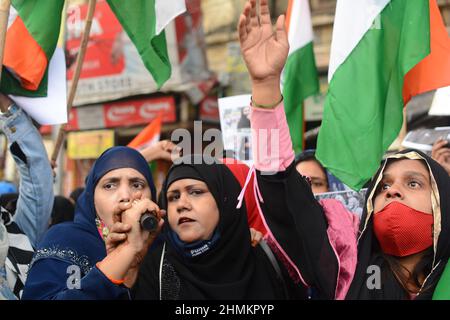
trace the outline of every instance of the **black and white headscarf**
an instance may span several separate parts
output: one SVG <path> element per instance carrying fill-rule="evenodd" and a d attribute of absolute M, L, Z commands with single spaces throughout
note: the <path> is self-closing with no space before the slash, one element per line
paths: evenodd
<path fill-rule="evenodd" d="M 16 297 L 20 299 L 27 275 L 29 266 L 34 253 L 34 250 L 28 237 L 27 237 L 13 220 L 11 214 L 1 206 L 0 209 L 0 223 L 5 226 L 7 233 L 9 246 L 5 262 L 6 280 L 9 287 Z"/>

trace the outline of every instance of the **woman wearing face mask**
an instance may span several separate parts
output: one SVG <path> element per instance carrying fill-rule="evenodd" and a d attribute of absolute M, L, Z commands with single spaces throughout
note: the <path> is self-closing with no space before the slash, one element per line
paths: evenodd
<path fill-rule="evenodd" d="M 278 150 L 269 150 L 268 155 L 256 154 L 255 159 L 259 188 L 264 198 L 263 210 L 266 224 L 287 254 L 300 269 L 306 281 L 329 297 L 353 299 L 430 299 L 450 255 L 448 190 L 450 190 L 450 181 L 445 170 L 431 158 L 417 151 L 404 151 L 388 158 L 371 181 L 357 239 L 353 225 L 342 220 L 330 221 L 326 211 L 339 208 L 322 208 L 312 200 L 308 192 L 303 192 L 305 181 L 295 170 L 293 153 L 285 117 L 279 83 L 281 72 L 287 56 L 288 48 L 283 16 L 278 19 L 276 33 L 272 32 L 267 1 L 261 0 L 261 18 L 256 15 L 256 1 L 252 0 L 247 3 L 239 23 L 239 35 L 242 52 L 252 80 L 252 107 L 251 123 L 253 131 L 265 130 L 267 137 L 254 136 L 253 146 L 270 145 L 272 129 L 278 130 L 279 139 Z M 296 242 L 302 244 L 304 255 L 297 255 Z M 306 202 L 317 214 L 310 214 L 304 208 Z M 290 222 L 295 228 L 286 228 L 281 222 Z M 276 175 L 264 175 L 265 171 L 275 171 Z M 311 269 L 307 267 L 317 261 L 316 268 Z"/>
<path fill-rule="evenodd" d="M 164 244 L 147 254 L 141 266 L 134 291 L 135 299 L 142 299 L 277 299 L 305 297 L 305 291 L 291 282 L 287 273 L 275 260 L 274 254 L 267 254 L 262 246 L 251 247 L 249 229 L 247 221 L 246 204 L 237 207 L 237 200 L 242 188 L 230 169 L 222 163 L 212 163 L 200 156 L 185 156 L 179 164 L 174 165 L 169 171 L 162 191 L 161 208 L 167 209 L 167 222 L 163 228 Z"/>
<path fill-rule="evenodd" d="M 358 246 L 358 262 L 354 279 L 347 295 L 347 299 L 430 299 L 450 255 L 448 228 L 448 204 L 446 192 L 450 186 L 450 181 L 446 172 L 441 166 L 429 157 L 418 151 L 406 150 L 388 158 L 374 177 L 368 192 L 365 210 L 362 216 Z M 373 286 L 368 287 L 367 283 L 377 280 L 372 276 L 379 271 L 379 283 L 372 282 Z"/>
<path fill-rule="evenodd" d="M 129 298 L 128 289 L 133 285 L 137 272 L 137 268 L 154 237 L 149 235 L 149 232 L 142 230 L 139 221 L 142 214 L 147 211 L 154 211 L 160 216 L 159 207 L 150 200 L 156 198 L 156 192 L 147 162 L 141 154 L 135 150 L 127 147 L 114 147 L 104 152 L 96 161 L 87 178 L 85 189 L 78 199 L 73 222 L 57 224 L 49 230 L 40 244 L 33 259 L 24 291 L 23 299 L 114 299 Z M 104 241 L 113 225 L 117 220 L 122 222 L 119 226 L 123 232 L 127 232 L 127 240 L 114 248 L 107 248 Z M 159 229 L 164 221 L 159 220 Z"/>

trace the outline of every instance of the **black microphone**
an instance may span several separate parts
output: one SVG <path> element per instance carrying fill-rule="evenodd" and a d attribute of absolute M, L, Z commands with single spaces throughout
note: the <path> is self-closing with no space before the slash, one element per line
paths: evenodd
<path fill-rule="evenodd" d="M 147 211 L 141 216 L 140 221 L 141 228 L 147 231 L 152 232 L 157 230 L 158 224 L 158 219 L 156 216 L 156 211 L 152 210 L 151 212 Z"/>

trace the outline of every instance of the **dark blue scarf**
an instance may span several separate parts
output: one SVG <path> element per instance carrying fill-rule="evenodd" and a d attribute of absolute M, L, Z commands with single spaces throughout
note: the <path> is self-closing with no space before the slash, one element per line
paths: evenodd
<path fill-rule="evenodd" d="M 167 230 L 167 237 L 179 254 L 187 258 L 192 258 L 200 255 L 207 252 L 215 247 L 218 242 L 220 238 L 220 233 L 216 228 L 210 240 L 200 240 L 189 243 L 182 241 L 176 233 L 172 230 Z"/>
<path fill-rule="evenodd" d="M 37 250 L 36 259 L 50 257 L 69 262 L 80 266 L 83 273 L 88 272 L 97 262 L 102 260 L 106 255 L 105 245 L 97 229 L 95 221 L 96 215 L 94 200 L 94 193 L 96 185 L 103 176 L 110 171 L 122 168 L 131 168 L 137 170 L 146 178 L 151 190 L 152 199 L 156 199 L 156 191 L 148 164 L 141 154 L 135 150 L 127 147 L 117 146 L 109 149 L 102 154 L 96 161 L 86 179 L 86 185 L 85 189 L 78 199 L 75 210 L 74 221 L 67 223 L 63 223 L 56 225 L 49 229 Z M 45 279 L 45 275 L 42 275 L 42 279 Z"/>

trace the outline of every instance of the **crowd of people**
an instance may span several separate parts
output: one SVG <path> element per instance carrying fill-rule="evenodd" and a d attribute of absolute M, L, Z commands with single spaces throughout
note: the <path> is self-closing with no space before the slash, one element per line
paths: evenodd
<path fill-rule="evenodd" d="M 7 97 L 0 94 L 0 103 L 7 112 L 0 114 L 1 126 L 20 173 L 20 189 L 3 192 L 10 195 L 2 199 L 0 233 L 0 299 L 137 299 L 164 300 L 255 299 L 372 299 L 407 300 L 430 299 L 437 295 L 450 297 L 450 289 L 440 284 L 450 256 L 450 208 L 447 201 L 450 190 L 450 152 L 444 140 L 435 143 L 431 157 L 419 151 L 410 149 L 387 156 L 369 182 L 361 220 L 336 199 L 316 201 L 315 194 L 336 190 L 336 180 L 314 156 L 314 150 L 308 150 L 296 156 L 293 151 L 279 83 L 289 50 L 283 15 L 272 27 L 268 0 L 261 0 L 259 9 L 255 0 L 248 0 L 237 25 L 241 50 L 252 84 L 251 112 L 252 142 L 254 146 L 271 146 L 273 138 L 277 139 L 277 152 L 255 153 L 253 168 L 230 158 L 210 158 L 205 155 L 180 153 L 172 142 L 162 141 L 141 151 L 121 146 L 108 149 L 94 163 L 82 188 L 74 191 L 69 199 L 52 194 L 53 173 L 39 134 L 29 117 Z M 174 163 L 168 172 L 161 190 L 156 190 L 148 163 L 156 159 L 171 159 Z M 154 231 L 141 227 L 141 217 L 149 213 L 156 217 L 159 223 Z M 272 137 L 275 128 L 279 134 Z"/>

